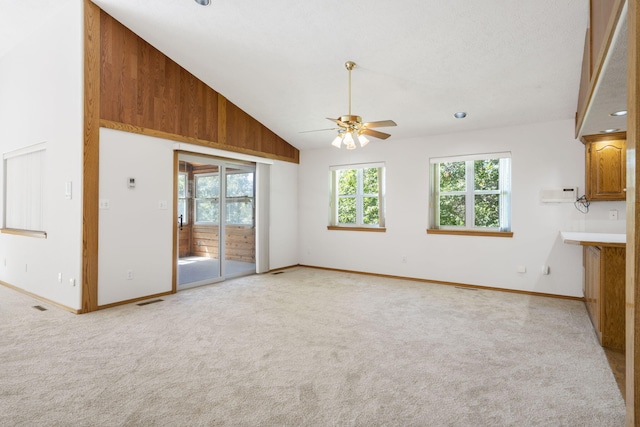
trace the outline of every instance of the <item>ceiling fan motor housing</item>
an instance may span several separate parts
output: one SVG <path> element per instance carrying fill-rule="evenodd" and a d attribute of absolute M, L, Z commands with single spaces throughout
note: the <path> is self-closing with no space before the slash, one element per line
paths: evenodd
<path fill-rule="evenodd" d="M 361 124 L 363 119 L 359 116 L 355 115 L 342 115 L 344 116 L 340 116 L 340 121 L 350 126 L 357 126 Z"/>

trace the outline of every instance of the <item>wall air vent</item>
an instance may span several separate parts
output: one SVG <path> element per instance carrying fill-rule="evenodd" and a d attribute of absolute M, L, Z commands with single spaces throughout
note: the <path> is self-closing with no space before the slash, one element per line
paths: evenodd
<path fill-rule="evenodd" d="M 136 304 L 139 306 L 143 306 L 151 304 L 156 303 L 163 301 L 162 299 L 154 299 L 156 300 L 152 300 L 143 302 Z"/>

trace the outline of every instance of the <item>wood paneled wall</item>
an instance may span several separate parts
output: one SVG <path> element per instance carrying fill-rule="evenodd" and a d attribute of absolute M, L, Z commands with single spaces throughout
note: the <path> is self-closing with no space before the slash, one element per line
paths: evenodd
<path fill-rule="evenodd" d="M 105 12 L 101 10 L 100 27 L 101 65 L 100 96 L 100 114 L 102 126 L 135 132 L 227 150 L 298 163 L 299 151 L 256 120 L 121 24 Z"/>
<path fill-rule="evenodd" d="M 225 240 L 225 259 L 231 260 L 255 263 L 255 228 L 244 226 L 232 226 L 228 225 L 224 228 L 226 233 Z M 192 230 L 192 240 L 191 255 L 214 258 L 219 258 L 218 246 L 219 242 L 219 227 L 208 225 L 194 225 Z"/>

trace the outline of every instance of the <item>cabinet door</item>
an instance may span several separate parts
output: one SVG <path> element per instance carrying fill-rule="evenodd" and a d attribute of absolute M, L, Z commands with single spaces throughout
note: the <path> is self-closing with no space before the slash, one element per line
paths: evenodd
<path fill-rule="evenodd" d="M 626 200 L 626 195 L 625 191 L 626 183 L 626 140 L 608 140 L 604 141 L 591 142 L 587 146 L 587 160 L 586 164 L 587 168 L 587 177 L 586 181 L 587 191 L 587 198 L 590 200 Z"/>

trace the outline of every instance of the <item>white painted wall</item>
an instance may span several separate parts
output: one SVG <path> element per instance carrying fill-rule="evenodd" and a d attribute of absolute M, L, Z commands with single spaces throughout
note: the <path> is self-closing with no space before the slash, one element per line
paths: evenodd
<path fill-rule="evenodd" d="M 271 270 L 299 264 L 298 235 L 299 226 L 298 199 L 298 181 L 299 165 L 289 162 L 275 161 L 271 168 L 270 190 L 270 214 L 269 247 L 270 261 L 269 265 Z"/>
<path fill-rule="evenodd" d="M 271 269 L 298 264 L 297 241 L 297 175 L 298 165 L 287 162 L 274 161 L 186 144 L 178 144 L 168 140 L 108 129 L 100 129 L 100 199 L 109 203 L 109 209 L 99 209 L 99 256 L 98 305 L 104 305 L 170 291 L 172 282 L 173 196 L 173 154 L 175 149 L 229 158 L 270 163 L 270 215 L 269 265 Z M 129 189 L 126 182 L 130 176 L 136 179 L 136 189 Z M 166 201 L 169 209 L 159 209 L 159 201 Z M 133 271 L 133 279 L 127 279 L 127 271 Z"/>
<path fill-rule="evenodd" d="M 98 304 L 103 305 L 172 291 L 173 209 L 173 142 L 166 140 L 102 128 L 100 132 L 100 170 L 99 197 L 102 203 L 108 201 L 108 208 L 99 208 Z M 135 188 L 129 188 L 127 182 L 130 177 L 135 179 Z M 160 208 L 160 202 L 166 202 L 166 208 Z M 130 270 L 134 278 L 127 278 Z"/>
<path fill-rule="evenodd" d="M 300 264 L 519 290 L 582 297 L 582 247 L 563 244 L 558 236 L 560 230 L 613 231 L 624 232 L 624 202 L 599 202 L 591 204 L 591 212 L 585 215 L 577 211 L 572 204 L 546 204 L 540 202 L 539 191 L 544 188 L 572 186 L 584 193 L 584 146 L 573 137 L 574 122 L 567 120 L 532 125 L 402 140 L 373 141 L 366 148 L 349 151 L 329 147 L 321 150 L 302 151 L 299 173 L 299 198 Z M 429 186 L 428 177 L 429 157 L 512 151 L 512 238 L 480 237 L 445 235 L 427 235 Z M 329 212 L 329 166 L 380 161 L 386 162 L 386 233 L 327 231 Z M 608 209 L 618 209 L 619 221 L 607 221 Z M 541 275 L 542 265 L 550 265 L 551 275 Z M 517 266 L 526 266 L 527 273 L 516 273 Z M 402 256 L 407 256 L 407 263 L 402 263 Z"/>
<path fill-rule="evenodd" d="M 78 0 L 64 5 L 43 26 L 39 27 L 0 60 L 0 152 L 4 153 L 42 142 L 47 142 L 47 157 L 45 209 L 45 224 L 47 239 L 0 234 L 0 280 L 73 309 L 80 309 L 81 292 L 79 282 L 81 277 L 82 147 L 82 72 L 83 68 L 82 35 L 82 2 Z M 65 182 L 72 182 L 73 198 L 67 201 L 64 196 Z M 58 273 L 62 273 L 62 282 L 58 282 Z M 70 279 L 76 280 L 76 286 L 71 286 Z"/>

